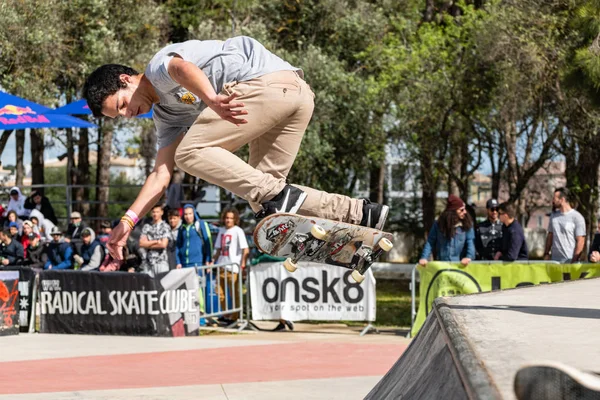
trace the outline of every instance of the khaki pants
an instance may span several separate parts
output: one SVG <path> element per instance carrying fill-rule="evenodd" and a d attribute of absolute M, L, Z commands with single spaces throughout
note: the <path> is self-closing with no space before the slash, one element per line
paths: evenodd
<path fill-rule="evenodd" d="M 229 83 L 223 89 L 224 94 L 237 93 L 249 115 L 243 116 L 249 123 L 238 126 L 222 119 L 209 108 L 205 109 L 190 128 L 176 151 L 175 160 L 178 167 L 187 173 L 224 188 L 248 201 L 255 212 L 261 209 L 260 203 L 271 199 L 281 192 L 286 184 L 286 178 L 298 152 L 305 131 L 311 118 L 314 106 L 314 95 L 309 86 L 294 71 L 279 71 L 249 81 Z M 320 217 L 354 223 L 361 223 L 363 201 L 306 187 L 295 185 L 307 193 L 307 198 L 298 213 L 302 215 Z M 245 162 L 232 153 L 249 143 L 249 162 Z"/>
<path fill-rule="evenodd" d="M 219 274 L 217 284 L 217 289 L 221 307 L 221 310 L 226 310 L 229 308 L 240 308 L 240 294 L 238 288 L 238 282 L 239 274 L 228 271 L 226 275 L 224 271 Z M 239 312 L 228 314 L 223 315 L 233 320 L 237 320 L 239 317 Z M 229 299 L 229 305 L 228 302 L 228 297 Z"/>

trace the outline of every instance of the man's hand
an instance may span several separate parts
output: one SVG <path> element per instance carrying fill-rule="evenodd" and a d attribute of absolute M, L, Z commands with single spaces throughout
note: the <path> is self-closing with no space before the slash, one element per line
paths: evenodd
<path fill-rule="evenodd" d="M 595 263 L 596 263 L 600 261 L 600 253 L 597 251 L 593 251 L 590 256 L 590 262 Z"/>
<path fill-rule="evenodd" d="M 223 119 L 239 126 L 241 124 L 245 124 L 249 121 L 237 117 L 248 114 L 247 110 L 239 110 L 239 108 L 244 107 L 244 103 L 232 101 L 239 95 L 234 93 L 229 96 L 219 94 L 212 98 L 208 104 L 209 107 Z"/>
<path fill-rule="evenodd" d="M 546 254 L 545 256 L 544 254 L 544 260 L 551 260 L 551 256 L 550 254 Z"/>
<path fill-rule="evenodd" d="M 464 258 L 461 260 L 461 264 L 464 266 L 467 266 L 471 261 L 471 259 L 469 258 Z"/>
<path fill-rule="evenodd" d="M 111 256 L 116 260 L 120 261 L 124 259 L 123 254 L 123 249 L 131 232 L 131 230 L 126 223 L 121 221 L 113 230 L 110 235 L 107 244 L 107 248 Z"/>
<path fill-rule="evenodd" d="M 422 266 L 426 266 L 428 262 L 428 260 L 426 259 L 421 259 L 420 258 L 419 263 Z"/>
<path fill-rule="evenodd" d="M 2 260 L 2 264 L 5 265 L 9 265 L 9 260 L 5 258 L 3 259 Z"/>
<path fill-rule="evenodd" d="M 176 267 L 176 269 L 181 269 L 182 267 L 182 265 L 181 264 L 177 264 Z"/>
<path fill-rule="evenodd" d="M 494 257 L 494 260 L 499 260 L 501 258 L 502 254 L 501 252 L 497 252 Z"/>

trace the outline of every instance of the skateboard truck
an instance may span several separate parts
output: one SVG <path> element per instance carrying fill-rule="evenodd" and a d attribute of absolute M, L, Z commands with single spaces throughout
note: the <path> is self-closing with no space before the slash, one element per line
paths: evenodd
<path fill-rule="evenodd" d="M 378 259 L 384 251 L 388 252 L 393 248 L 393 244 L 387 238 L 382 238 L 377 244 L 374 249 L 368 246 L 361 246 L 354 256 L 350 265 L 352 272 L 351 276 L 357 283 L 361 283 L 364 279 L 364 273 L 370 268 L 374 261 Z"/>
<path fill-rule="evenodd" d="M 284 261 L 283 265 L 287 271 L 294 272 L 297 268 L 297 263 L 306 252 L 309 248 L 309 244 L 314 240 L 322 240 L 326 237 L 327 233 L 321 226 L 317 225 L 313 225 L 309 235 L 302 234 L 294 236 L 291 242 L 292 246 L 300 250 L 295 253 L 293 257 L 288 258 Z"/>

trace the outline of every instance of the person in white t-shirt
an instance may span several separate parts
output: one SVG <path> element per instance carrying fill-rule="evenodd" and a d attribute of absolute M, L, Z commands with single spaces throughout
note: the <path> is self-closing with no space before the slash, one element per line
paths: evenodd
<path fill-rule="evenodd" d="M 234 208 L 226 208 L 221 215 L 221 221 L 223 226 L 220 230 L 215 243 L 215 255 L 213 259 L 217 260 L 217 264 L 233 264 L 226 267 L 227 272 L 222 271 L 218 279 L 218 293 L 222 309 L 226 309 L 226 299 L 229 297 L 235 299 L 235 308 L 239 307 L 240 301 L 240 294 L 238 288 L 238 280 L 240 269 L 245 267 L 249 252 L 248 245 L 244 231 L 238 226 L 240 221 L 239 212 Z M 232 320 L 237 320 L 239 316 L 239 312 L 230 314 Z M 234 307 L 231 303 L 229 308 Z"/>

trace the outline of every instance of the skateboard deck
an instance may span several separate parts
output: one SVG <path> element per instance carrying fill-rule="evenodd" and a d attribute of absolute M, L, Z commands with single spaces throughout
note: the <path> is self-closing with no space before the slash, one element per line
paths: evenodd
<path fill-rule="evenodd" d="M 254 231 L 254 241 L 259 250 L 269 255 L 288 258 L 284 266 L 291 272 L 296 269 L 296 263 L 301 260 L 327 264 L 353 269 L 353 277 L 358 281 L 362 281 L 361 276 L 382 253 L 391 249 L 392 234 L 371 228 L 327 219 L 280 213 L 267 216 L 258 223 Z M 387 243 L 380 245 L 382 240 Z"/>

